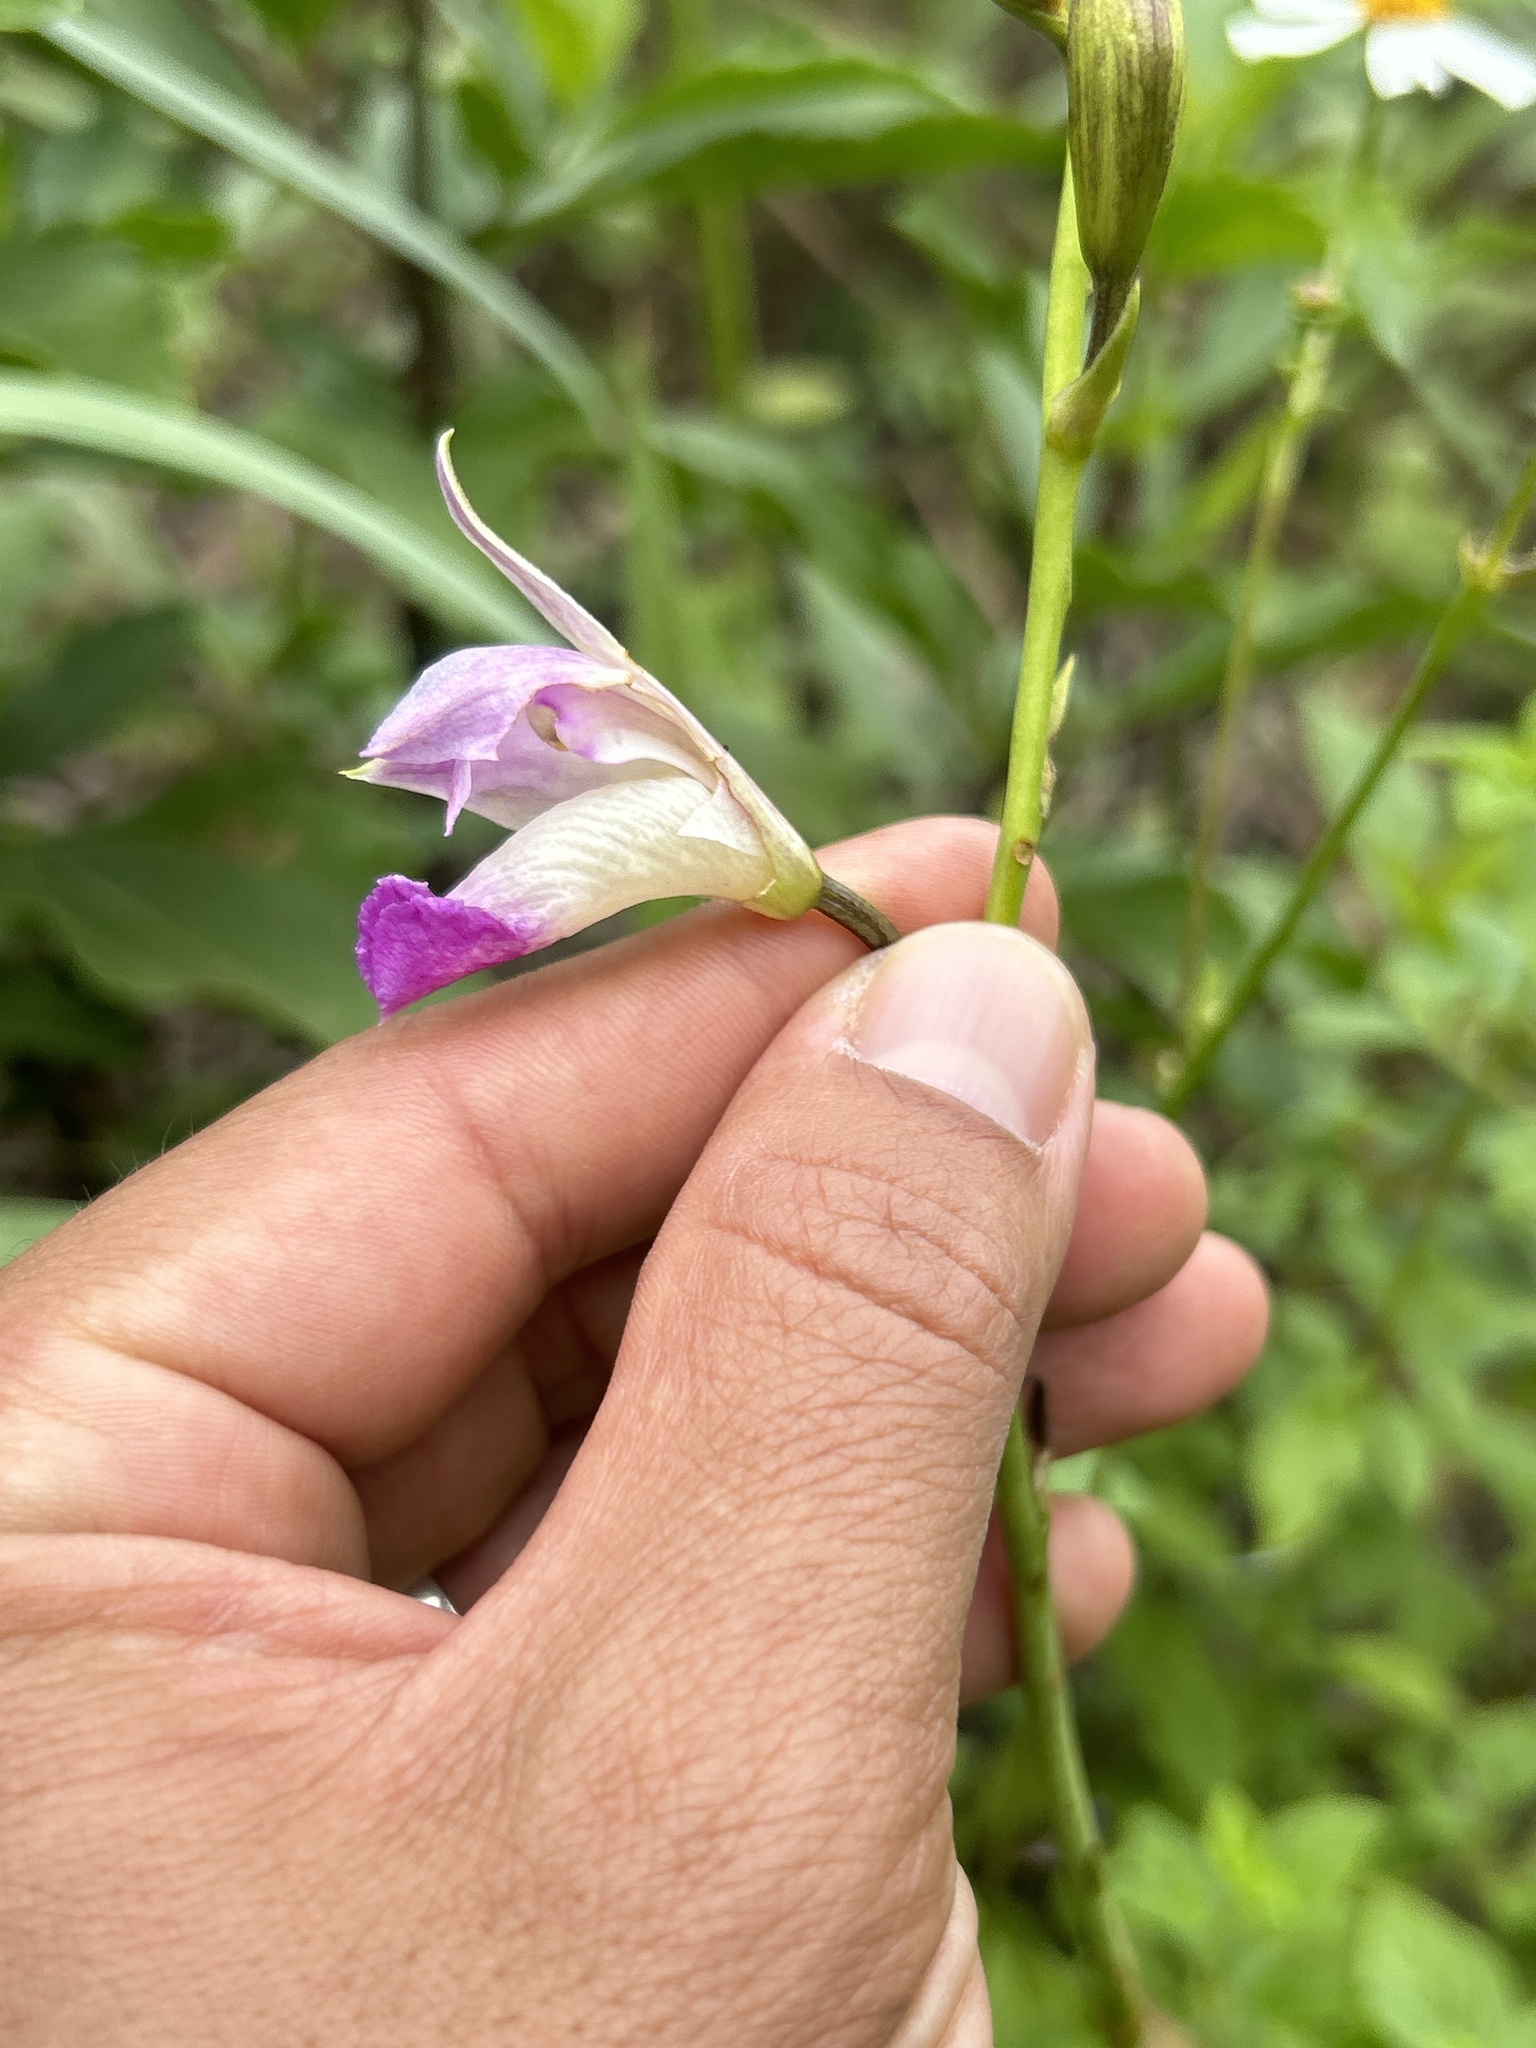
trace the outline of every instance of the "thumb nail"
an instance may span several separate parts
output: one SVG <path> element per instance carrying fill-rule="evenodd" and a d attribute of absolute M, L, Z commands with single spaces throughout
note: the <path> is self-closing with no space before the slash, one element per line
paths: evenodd
<path fill-rule="evenodd" d="M 1052 953 L 1022 933 L 999 925 L 970 923 L 933 927 L 905 939 L 878 958 L 849 1035 L 853 1054 L 870 1064 L 926 1084 L 977 1110 L 1030 1144 L 1044 1144 L 1060 1123 L 1092 1035 L 1082 1000 L 1069 974 Z"/>

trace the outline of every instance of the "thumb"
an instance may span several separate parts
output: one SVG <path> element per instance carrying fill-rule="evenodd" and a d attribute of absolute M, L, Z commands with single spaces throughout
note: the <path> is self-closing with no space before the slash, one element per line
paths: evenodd
<path fill-rule="evenodd" d="M 659 1571 L 701 1623 L 699 1574 L 765 1628 L 869 1658 L 869 1683 L 951 1686 L 1001 1449 L 1036 1331 L 1070 1235 L 1091 1112 L 1093 1068 L 1090 1028 L 1077 989 L 1055 955 L 1017 931 L 966 923 L 930 929 L 863 963 L 813 999 L 780 1035 L 743 1086 L 678 1200 L 645 1268 L 587 1472 L 636 1567 L 635 1541 L 651 1528 Z"/>
<path fill-rule="evenodd" d="M 1017 931 L 972 923 L 931 928 L 866 961 L 816 996 L 781 1033 L 739 1091 L 672 1210 L 645 1266 L 608 1394 L 571 1473 L 520 1565 L 461 1624 L 460 1643 L 493 1663 L 541 1671 L 543 1738 L 521 1781 L 583 1788 L 546 1833 L 567 1843 L 601 1809 L 609 1862 L 623 1833 L 631 1899 L 656 1917 L 656 1952 L 673 1952 L 681 1925 L 708 1930 L 686 1962 L 695 1997 L 717 1982 L 724 2011 L 751 1957 L 753 1991 L 778 2024 L 762 2038 L 887 2045 L 921 2002 L 959 1901 L 947 1803 L 963 1630 L 1008 1421 L 1072 1222 L 1092 1106 L 1092 1046 L 1081 997 L 1055 956 Z M 972 1937 L 945 2005 L 962 2031 L 931 2028 L 933 2042 L 986 2038 Z M 705 1896 L 677 1895 L 695 1864 Z"/>

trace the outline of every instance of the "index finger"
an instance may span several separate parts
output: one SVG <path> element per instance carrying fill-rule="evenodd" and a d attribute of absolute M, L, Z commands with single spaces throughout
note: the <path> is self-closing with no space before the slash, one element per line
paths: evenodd
<path fill-rule="evenodd" d="M 805 997 L 858 954 L 851 935 L 815 916 L 790 926 L 714 906 L 600 950 L 344 1042 L 105 1197 L 8 1273 L 4 1281 L 5 1369 L 67 1410 L 80 1384 L 100 1388 L 103 1358 L 149 1365 L 217 1391 L 352 1465 L 376 1461 L 409 1442 L 471 1383 L 559 1277 L 653 1232 L 743 1076 Z M 828 852 L 828 869 L 875 900 L 904 930 L 979 914 L 996 831 L 974 819 L 930 819 L 888 828 Z M 122 1406 L 154 1398 L 153 1379 L 117 1373 L 113 1456 L 153 1429 Z M 1054 935 L 1055 895 L 1040 874 L 1025 910 L 1031 931 Z"/>

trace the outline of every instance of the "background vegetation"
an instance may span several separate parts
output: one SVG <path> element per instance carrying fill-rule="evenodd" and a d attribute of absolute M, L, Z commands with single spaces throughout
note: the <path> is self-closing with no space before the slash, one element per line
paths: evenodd
<path fill-rule="evenodd" d="M 925 808 L 995 805 L 1018 641 L 1038 436 L 1037 351 L 1065 101 L 1058 58 L 984 0 L 185 0 L 116 0 L 60 22 L 4 0 L 0 88 L 0 1254 L 332 1038 L 371 1021 L 349 954 L 357 900 L 392 867 L 446 884 L 489 844 L 470 820 L 445 847 L 431 806 L 334 778 L 424 656 L 527 624 L 438 513 L 427 458 L 430 429 L 453 419 L 463 476 L 486 515 L 614 622 L 817 839 Z M 1465 648 L 1319 904 L 1188 1114 L 1214 1168 L 1217 1221 L 1262 1255 L 1279 1288 L 1275 1341 L 1251 1385 L 1213 1417 L 1065 1472 L 1115 1500 L 1142 1543 L 1145 1576 L 1128 1622 L 1082 1677 L 1086 1732 L 1121 1889 L 1160 1998 L 1207 2048 L 1518 2048 L 1536 2032 L 1536 698 L 1528 705 L 1536 607 L 1516 590 Z M 1169 1068 L 1187 851 L 1250 512 L 1292 329 L 1291 294 L 1335 229 L 1363 99 L 1358 44 L 1306 65 L 1240 69 L 1224 49 L 1222 0 L 1190 0 L 1191 97 L 1130 378 L 1090 480 L 1072 641 L 1080 660 L 1048 850 L 1065 893 L 1068 951 L 1093 995 L 1111 1091 L 1151 1101 Z M 1536 431 L 1536 124 L 1465 92 L 1386 108 L 1377 173 L 1352 200 L 1348 303 L 1329 398 L 1266 608 L 1212 930 L 1219 963 L 1265 926 L 1453 586 L 1459 536 L 1484 525 Z M 979 1880 L 1001 2048 L 1086 2042 L 1011 1700 L 968 1723 L 955 1790 L 961 1842 Z"/>

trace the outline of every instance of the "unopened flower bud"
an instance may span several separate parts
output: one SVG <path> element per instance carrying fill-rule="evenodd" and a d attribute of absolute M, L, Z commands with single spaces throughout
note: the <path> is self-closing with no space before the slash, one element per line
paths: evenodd
<path fill-rule="evenodd" d="M 1182 105 L 1186 64 L 1184 29 L 1179 0 L 1073 0 L 1068 33 L 1069 146 L 1076 193 L 1079 242 L 1096 291 L 1089 360 L 1110 336 L 1129 295 L 1165 185 Z"/>

